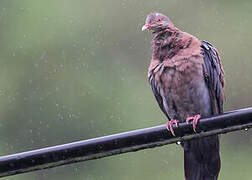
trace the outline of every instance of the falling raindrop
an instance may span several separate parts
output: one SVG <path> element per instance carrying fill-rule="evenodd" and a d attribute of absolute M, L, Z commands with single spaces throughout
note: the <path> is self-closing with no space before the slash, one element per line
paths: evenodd
<path fill-rule="evenodd" d="M 248 128 L 243 129 L 246 131 L 248 131 Z"/>

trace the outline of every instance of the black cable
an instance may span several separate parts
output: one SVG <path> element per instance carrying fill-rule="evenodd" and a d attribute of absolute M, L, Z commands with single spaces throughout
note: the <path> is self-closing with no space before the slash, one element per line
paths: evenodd
<path fill-rule="evenodd" d="M 54 167 L 77 162 L 91 160 L 128 152 L 137 151 L 142 149 L 151 148 L 195 138 L 217 134 L 221 134 L 229 132 L 248 128 L 252 127 L 252 108 L 247 108 L 230 112 L 220 115 L 208 118 L 200 119 L 197 125 L 197 129 L 200 133 L 195 134 L 192 129 L 192 124 L 180 123 L 178 128 L 174 126 L 174 130 L 177 137 L 175 137 L 167 130 L 165 125 L 164 125 L 117 134 L 81 141 L 36 150 L 0 157 L 0 177 L 3 177 L 28 172 Z"/>

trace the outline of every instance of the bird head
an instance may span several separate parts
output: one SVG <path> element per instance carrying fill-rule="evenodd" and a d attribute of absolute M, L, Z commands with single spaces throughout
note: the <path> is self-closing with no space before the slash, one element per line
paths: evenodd
<path fill-rule="evenodd" d="M 174 26 L 168 17 L 160 13 L 154 12 L 150 14 L 149 14 L 146 19 L 145 24 L 142 28 L 142 31 L 148 30 L 152 30 L 154 32 L 158 32 L 163 30 L 166 29 L 174 27 Z"/>

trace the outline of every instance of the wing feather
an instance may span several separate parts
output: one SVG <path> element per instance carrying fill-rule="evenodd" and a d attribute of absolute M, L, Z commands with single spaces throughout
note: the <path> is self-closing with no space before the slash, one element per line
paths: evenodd
<path fill-rule="evenodd" d="M 211 98 L 212 109 L 212 113 L 214 114 L 218 114 L 223 113 L 223 103 L 225 98 L 224 97 L 224 73 L 219 56 L 217 50 L 209 43 L 205 41 L 202 41 L 202 45 L 201 45 L 203 57 L 204 57 L 203 70 L 205 81 L 209 89 L 210 98 Z"/>
<path fill-rule="evenodd" d="M 159 91 L 156 85 L 155 80 L 155 76 L 156 75 L 152 74 L 149 79 L 149 83 L 152 89 L 152 90 L 157 102 L 158 102 L 158 104 L 163 113 L 165 114 L 168 119 L 169 121 L 170 119 L 170 118 L 167 113 L 163 104 L 163 100 L 162 96 L 161 96 Z"/>

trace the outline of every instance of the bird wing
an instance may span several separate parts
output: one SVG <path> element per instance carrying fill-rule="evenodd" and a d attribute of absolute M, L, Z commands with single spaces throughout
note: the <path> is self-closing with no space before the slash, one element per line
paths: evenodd
<path fill-rule="evenodd" d="M 155 81 L 155 75 L 160 76 L 160 72 L 159 74 L 155 74 L 154 71 L 160 70 L 160 67 L 162 70 L 161 66 L 163 65 L 158 62 L 160 61 L 153 60 L 150 65 L 149 67 L 148 76 L 149 83 L 151 87 L 156 100 L 157 101 L 159 106 L 162 111 L 166 116 L 169 119 L 167 120 L 171 120 L 171 119 L 168 115 L 165 109 L 162 96 L 160 95 L 160 91 Z"/>
<path fill-rule="evenodd" d="M 202 41 L 201 48 L 204 60 L 203 65 L 203 72 L 206 84 L 207 84 L 209 91 L 211 102 L 212 114 L 218 114 L 223 113 L 223 102 L 225 98 L 224 97 L 224 73 L 220 59 L 217 50 L 209 43 L 205 41 Z"/>

